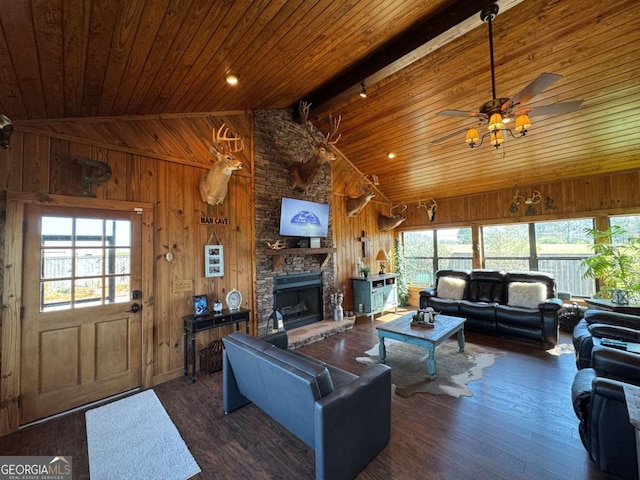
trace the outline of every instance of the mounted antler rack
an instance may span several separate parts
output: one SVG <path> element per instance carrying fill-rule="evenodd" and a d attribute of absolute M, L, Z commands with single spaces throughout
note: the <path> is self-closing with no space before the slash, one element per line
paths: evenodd
<path fill-rule="evenodd" d="M 534 205 L 539 204 L 542 200 L 542 196 L 540 192 L 536 190 L 533 190 L 532 195 L 529 197 L 520 194 L 519 190 L 517 190 L 515 196 L 514 194 L 513 202 L 510 207 L 510 211 L 513 213 L 517 213 L 519 209 L 519 205 L 522 204 L 527 205 L 525 212 L 526 215 L 534 215 L 536 212 Z"/>
<path fill-rule="evenodd" d="M 435 200 L 436 199 L 431 199 L 429 204 L 424 203 L 421 201 L 419 201 L 417 208 L 424 208 L 427 213 L 430 222 L 434 222 L 435 215 L 437 208 L 437 204 Z"/>

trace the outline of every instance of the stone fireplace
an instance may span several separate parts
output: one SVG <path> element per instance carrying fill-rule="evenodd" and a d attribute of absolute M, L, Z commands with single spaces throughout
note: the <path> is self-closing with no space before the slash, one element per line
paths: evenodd
<path fill-rule="evenodd" d="M 323 167 L 311 186 L 304 192 L 294 191 L 290 186 L 290 165 L 308 159 L 313 154 L 305 127 L 293 121 L 292 110 L 256 110 L 254 114 L 254 142 L 255 190 L 254 195 L 256 246 L 256 312 L 259 335 L 264 335 L 271 326 L 269 319 L 276 304 L 278 309 L 284 307 L 291 317 L 286 328 L 291 329 L 319 320 L 332 318 L 330 296 L 335 290 L 335 263 L 332 253 L 325 263 L 323 255 L 287 253 L 281 262 L 276 262 L 275 257 L 266 254 L 267 242 L 286 241 L 289 247 L 296 248 L 299 238 L 279 236 L 280 203 L 283 196 L 331 205 L 331 172 L 329 164 Z M 319 284 L 313 293 L 303 291 L 294 294 L 281 287 L 294 283 L 312 273 Z M 331 214 L 330 210 L 328 236 L 321 239 L 321 247 L 334 247 Z M 274 303 L 277 290 L 286 306 Z M 311 301 L 314 296 L 317 302 Z"/>

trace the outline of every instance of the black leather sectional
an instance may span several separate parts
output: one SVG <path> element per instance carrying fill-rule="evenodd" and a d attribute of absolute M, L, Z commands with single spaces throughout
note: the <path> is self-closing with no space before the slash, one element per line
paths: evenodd
<path fill-rule="evenodd" d="M 480 269 L 473 270 L 440 270 L 436 272 L 436 285 L 420 291 L 420 308 L 431 307 L 438 312 L 466 318 L 465 330 L 538 342 L 546 346 L 556 345 L 558 340 L 558 312 L 563 306 L 562 301 L 556 297 L 556 285 L 554 277 L 548 273 L 528 271 L 510 272 Z M 459 286 L 464 280 L 464 288 L 460 298 L 444 298 L 438 290 L 440 284 L 450 281 L 453 277 Z M 531 286 L 539 292 L 540 298 L 529 305 L 520 304 L 515 299 L 516 287 L 521 288 Z"/>

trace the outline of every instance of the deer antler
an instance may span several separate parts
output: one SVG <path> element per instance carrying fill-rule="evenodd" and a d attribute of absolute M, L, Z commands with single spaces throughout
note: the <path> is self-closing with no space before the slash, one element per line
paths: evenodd
<path fill-rule="evenodd" d="M 517 190 L 515 195 L 514 196 L 514 203 L 515 205 L 519 205 L 520 203 L 525 201 L 526 199 L 525 197 L 519 194 L 519 190 Z"/>
<path fill-rule="evenodd" d="M 393 210 L 399 207 L 402 207 L 402 209 L 396 216 L 402 215 L 407 209 L 409 207 L 405 204 L 397 204 L 399 205 L 395 205 L 390 208 L 390 212 L 393 216 Z"/>
<path fill-rule="evenodd" d="M 243 137 L 228 137 L 229 128 L 223 123 L 217 131 L 213 128 L 213 141 L 215 145 L 213 148 L 218 152 L 226 155 L 240 151 L 244 148 Z"/>
<path fill-rule="evenodd" d="M 332 145 L 336 144 L 342 135 L 340 134 L 336 139 L 332 140 L 333 136 L 337 133 L 341 120 L 341 115 L 334 119 L 330 113 L 329 116 L 329 132 L 320 140 L 315 132 L 311 128 L 312 124 L 308 119 L 311 103 L 302 100 L 299 105 L 299 112 L 305 128 L 314 141 L 317 147 Z"/>
<path fill-rule="evenodd" d="M 530 199 L 526 199 L 525 202 L 527 204 L 536 204 L 540 203 L 542 199 L 540 191 L 534 190 L 533 195 Z"/>
<path fill-rule="evenodd" d="M 331 112 L 329 115 L 329 131 L 325 138 L 325 142 L 329 145 L 334 145 L 341 139 L 341 133 L 332 141 L 333 136 L 337 133 L 341 120 L 341 114 L 336 118 L 332 118 Z"/>

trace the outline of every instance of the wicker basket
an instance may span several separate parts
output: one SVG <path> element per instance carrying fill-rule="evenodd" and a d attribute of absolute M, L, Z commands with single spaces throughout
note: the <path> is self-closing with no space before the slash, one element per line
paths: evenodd
<path fill-rule="evenodd" d="M 218 371 L 222 369 L 222 360 L 223 342 L 219 339 L 215 339 L 202 349 L 200 351 L 200 370 L 208 374 Z"/>

